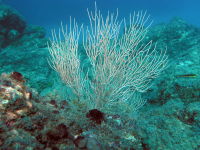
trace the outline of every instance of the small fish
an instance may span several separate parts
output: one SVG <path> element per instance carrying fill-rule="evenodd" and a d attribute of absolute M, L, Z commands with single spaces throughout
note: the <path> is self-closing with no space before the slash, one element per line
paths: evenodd
<path fill-rule="evenodd" d="M 178 77 L 185 78 L 193 78 L 199 76 L 195 74 L 184 74 L 186 75 L 181 75 Z"/>

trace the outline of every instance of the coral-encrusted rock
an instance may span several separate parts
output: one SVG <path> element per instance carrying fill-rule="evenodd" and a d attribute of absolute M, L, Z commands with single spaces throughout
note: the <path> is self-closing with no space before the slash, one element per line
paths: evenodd
<path fill-rule="evenodd" d="M 2 74 L 0 77 L 0 109 L 1 111 L 5 111 L 7 118 L 7 120 L 11 120 L 23 116 L 28 113 L 31 109 L 32 108 L 32 104 L 29 100 L 34 98 L 33 96 L 37 97 L 36 91 L 33 90 L 28 87 L 29 86 L 24 85 L 24 83 L 23 76 L 18 72 L 14 72 L 11 74 Z"/>
<path fill-rule="evenodd" d="M 19 31 L 20 33 L 23 32 L 26 27 L 26 23 L 24 18 L 15 10 L 3 4 L 0 4 L 0 24 L 7 29 L 7 31 L 14 29 Z"/>
<path fill-rule="evenodd" d="M 70 128 L 66 126 L 62 123 L 60 124 L 56 127 L 53 127 L 46 133 L 48 141 L 57 141 L 61 139 L 68 138 L 73 138 L 73 137 L 70 132 L 69 129 Z"/>
<path fill-rule="evenodd" d="M 89 138 L 88 139 L 86 147 L 87 150 L 102 150 L 101 147 L 100 143 L 98 142 L 96 138 L 91 137 Z"/>
<path fill-rule="evenodd" d="M 77 136 L 76 135 L 73 144 L 74 142 L 75 146 L 81 149 L 85 148 L 87 150 L 102 150 L 100 143 L 98 141 L 94 136 L 94 135 L 89 132 L 83 132 L 81 135 Z"/>
<path fill-rule="evenodd" d="M 86 148 L 87 143 L 88 139 L 88 137 L 83 136 L 79 136 L 75 138 L 74 142 L 73 142 L 75 146 L 81 149 Z"/>
<path fill-rule="evenodd" d="M 2 143 L 0 143 L 1 149 L 13 150 L 17 149 L 26 150 L 43 150 L 45 149 L 44 145 L 43 145 L 37 141 L 37 140 L 33 135 L 26 131 L 22 129 L 13 129 L 2 133 L 1 136 Z"/>
<path fill-rule="evenodd" d="M 0 47 L 5 46 L 11 43 L 17 39 L 22 35 L 24 30 L 26 27 L 26 23 L 24 18 L 15 10 L 5 5 L 0 3 L 0 33 L 1 37 L 0 38 L 3 39 L 5 38 L 6 39 L 0 42 Z"/>
<path fill-rule="evenodd" d="M 7 35 L 7 38 L 8 36 L 9 40 L 13 40 L 12 41 L 16 39 L 20 36 L 20 33 L 16 30 L 10 30 Z"/>
<path fill-rule="evenodd" d="M 46 32 L 45 28 L 40 26 L 30 25 L 31 26 L 27 26 L 23 34 L 24 34 L 24 36 L 25 38 L 27 34 L 29 36 L 27 37 L 36 38 L 44 38 L 46 34 Z"/>

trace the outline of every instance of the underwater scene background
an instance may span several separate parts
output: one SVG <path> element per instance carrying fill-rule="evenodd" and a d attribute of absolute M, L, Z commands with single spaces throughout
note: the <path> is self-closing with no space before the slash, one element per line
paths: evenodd
<path fill-rule="evenodd" d="M 152 0 L 96 0 L 75 0 L 71 1 L 65 0 L 25 0 L 0 0 L 0 149 L 24 149 L 28 150 L 33 149 L 72 150 L 76 149 L 97 150 L 199 150 L 200 148 L 200 15 L 200 1 L 196 0 L 189 1 L 185 0 L 168 1 Z M 130 22 L 130 12 L 133 17 L 135 11 L 135 18 Z M 63 26 L 64 33 L 58 36 Z M 98 19 L 99 9 L 102 16 Z M 74 17 L 77 24 L 74 27 Z M 114 21 L 117 15 L 117 22 Z M 109 19 L 107 18 L 109 10 Z"/>

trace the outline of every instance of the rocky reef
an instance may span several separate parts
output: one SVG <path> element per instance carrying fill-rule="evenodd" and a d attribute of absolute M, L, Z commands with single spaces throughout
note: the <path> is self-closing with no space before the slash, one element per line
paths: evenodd
<path fill-rule="evenodd" d="M 167 24 L 161 23 L 149 28 L 142 44 L 146 44 L 149 40 L 153 40 L 153 45 L 159 50 L 167 47 L 167 54 L 169 57 L 169 67 L 162 73 L 158 79 L 153 79 L 155 84 L 145 93 L 141 96 L 148 101 L 143 107 L 133 114 L 129 114 L 127 109 L 123 108 L 125 113 L 115 113 L 109 110 L 104 112 L 95 109 L 91 111 L 87 104 L 79 101 L 78 99 L 69 97 L 70 92 L 64 89 L 65 87 L 57 77 L 56 73 L 50 68 L 47 62 L 47 57 L 49 54 L 47 46 L 48 39 L 44 38 L 45 34 L 45 28 L 34 25 L 27 25 L 23 17 L 18 14 L 16 10 L 0 3 L 0 90 L 0 149 L 42 149 L 51 150 L 63 149 L 72 150 L 76 149 L 97 150 L 101 149 L 106 150 L 128 149 L 132 150 L 165 149 L 174 149 L 178 150 L 187 149 L 199 149 L 200 147 L 200 78 L 200 28 L 191 25 L 179 17 L 175 17 Z M 83 52 L 81 58 L 82 63 L 87 66 L 88 58 Z M 83 45 L 79 44 L 79 51 L 84 52 Z M 124 106 L 116 106 L 117 109 Z"/>
<path fill-rule="evenodd" d="M 1 3 L 0 4 L 0 48 L 3 47 L 9 46 L 10 45 L 16 47 L 21 47 L 21 49 L 24 49 L 32 47 L 33 49 L 36 48 L 46 47 L 48 39 L 44 39 L 46 32 L 44 28 L 39 26 L 30 25 L 28 26 L 24 18 L 14 9 Z"/>

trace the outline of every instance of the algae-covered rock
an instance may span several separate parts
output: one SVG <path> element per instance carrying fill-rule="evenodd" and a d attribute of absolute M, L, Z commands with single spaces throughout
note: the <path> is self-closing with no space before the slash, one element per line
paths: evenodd
<path fill-rule="evenodd" d="M 12 116 L 13 119 L 13 115 L 22 116 L 23 116 L 28 113 L 31 109 L 32 108 L 32 104 L 29 100 L 34 98 L 33 95 L 37 98 L 37 93 L 36 95 L 34 90 L 33 92 L 32 89 L 25 85 L 25 80 L 23 80 L 23 76 L 18 72 L 14 72 L 11 74 L 2 74 L 0 77 L 0 109 L 8 114 L 8 121 L 10 116 Z"/>

